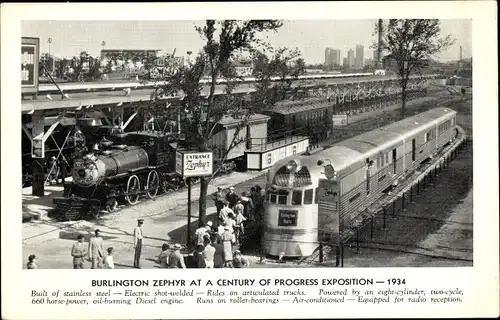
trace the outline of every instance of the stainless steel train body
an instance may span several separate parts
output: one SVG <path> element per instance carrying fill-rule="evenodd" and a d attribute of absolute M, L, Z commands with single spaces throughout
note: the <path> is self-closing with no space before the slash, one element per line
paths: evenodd
<path fill-rule="evenodd" d="M 269 171 L 267 179 L 267 193 L 265 207 L 265 225 L 263 239 L 265 252 L 270 255 L 283 255 L 291 257 L 309 256 L 318 246 L 318 180 L 325 177 L 323 173 L 325 169 L 317 164 L 319 160 L 330 162 L 334 169 L 337 188 L 338 206 L 341 227 L 347 227 L 360 214 L 359 210 L 380 197 L 382 193 L 419 166 L 457 136 L 459 132 L 456 123 L 456 112 L 448 108 L 436 108 L 341 142 L 328 149 L 312 155 L 303 155 L 277 162 Z"/>

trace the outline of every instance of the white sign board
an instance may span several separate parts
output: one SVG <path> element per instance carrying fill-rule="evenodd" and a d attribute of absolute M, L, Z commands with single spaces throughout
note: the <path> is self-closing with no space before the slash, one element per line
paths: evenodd
<path fill-rule="evenodd" d="M 338 245 L 340 240 L 340 234 L 339 197 L 339 185 L 337 181 L 323 179 L 319 180 L 318 192 L 317 196 L 319 197 L 318 206 L 318 239 L 320 242 L 332 245 Z"/>
<path fill-rule="evenodd" d="M 335 114 L 337 115 L 332 115 L 332 121 L 334 126 L 344 126 L 348 124 L 348 120 L 347 115 L 343 114 Z"/>
<path fill-rule="evenodd" d="M 177 151 L 176 156 L 176 172 L 185 177 L 193 177 L 208 176 L 212 175 L 213 171 L 213 152 L 199 152 L 181 151 Z"/>

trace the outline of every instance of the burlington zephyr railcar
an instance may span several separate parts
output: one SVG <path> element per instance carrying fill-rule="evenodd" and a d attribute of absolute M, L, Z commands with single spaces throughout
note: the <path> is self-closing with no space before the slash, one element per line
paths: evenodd
<path fill-rule="evenodd" d="M 340 227 L 348 227 L 359 214 L 361 210 L 382 196 L 384 191 L 403 179 L 457 136 L 461 130 L 456 124 L 456 112 L 448 108 L 439 107 L 405 119 L 341 142 L 323 151 L 310 155 L 303 155 L 277 162 L 269 171 L 267 181 L 267 193 L 265 207 L 265 226 L 263 240 L 265 253 L 278 256 L 283 252 L 286 257 L 310 256 L 318 246 L 318 180 L 324 178 L 322 166 L 318 166 L 318 160 L 330 162 L 335 172 L 333 179 L 337 182 L 337 200 L 340 219 Z"/>

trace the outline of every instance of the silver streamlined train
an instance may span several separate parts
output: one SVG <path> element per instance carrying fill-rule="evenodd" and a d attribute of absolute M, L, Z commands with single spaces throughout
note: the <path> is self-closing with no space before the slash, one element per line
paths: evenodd
<path fill-rule="evenodd" d="M 383 195 L 383 191 L 404 178 L 456 137 L 463 130 L 456 125 L 456 112 L 448 108 L 436 108 L 341 142 L 328 149 L 312 155 L 303 155 L 279 161 L 270 169 L 267 179 L 267 193 L 265 205 L 265 225 L 263 237 L 264 249 L 267 254 L 277 256 L 283 254 L 289 257 L 299 257 L 311 255 L 318 246 L 318 181 L 323 175 L 324 168 L 318 165 L 318 160 L 330 162 L 333 169 L 333 179 L 336 183 L 336 197 L 340 220 L 340 227 L 348 227 L 360 213 L 360 209 L 365 208 Z"/>

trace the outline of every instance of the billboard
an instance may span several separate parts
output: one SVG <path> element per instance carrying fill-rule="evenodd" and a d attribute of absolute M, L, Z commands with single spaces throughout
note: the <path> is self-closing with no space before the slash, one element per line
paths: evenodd
<path fill-rule="evenodd" d="M 22 93 L 38 93 L 39 68 L 39 39 L 37 38 L 22 37 L 21 50 L 21 81 Z"/>
<path fill-rule="evenodd" d="M 213 152 L 201 152 L 181 151 L 177 151 L 176 156 L 176 172 L 185 177 L 195 177 L 208 176 L 212 175 L 213 171 Z"/>
<path fill-rule="evenodd" d="M 320 179 L 319 182 L 318 195 L 319 199 L 318 204 L 318 241 L 324 244 L 335 246 L 339 245 L 340 237 L 340 225 L 339 200 L 340 190 L 338 181 L 324 179 Z"/>
<path fill-rule="evenodd" d="M 346 126 L 348 123 L 348 119 L 347 115 L 343 114 L 335 114 L 333 115 L 332 116 L 332 122 L 334 126 Z"/>

